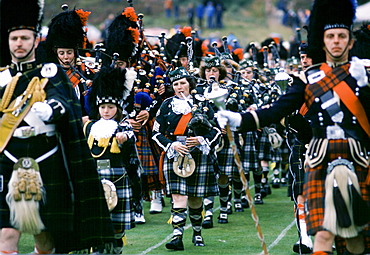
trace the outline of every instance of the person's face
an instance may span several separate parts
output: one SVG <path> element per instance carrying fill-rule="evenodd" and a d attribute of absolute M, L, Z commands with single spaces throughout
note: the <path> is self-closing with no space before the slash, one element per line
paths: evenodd
<path fill-rule="evenodd" d="M 187 69 L 188 67 L 188 58 L 186 57 L 180 57 L 179 60 L 181 64 L 181 66 Z"/>
<path fill-rule="evenodd" d="M 307 54 L 300 54 L 301 66 L 302 64 L 303 69 L 307 69 L 308 67 L 312 65 L 312 59 L 307 56 Z"/>
<path fill-rule="evenodd" d="M 253 78 L 253 71 L 251 67 L 246 67 L 248 68 L 243 69 L 240 71 L 241 73 L 242 78 L 247 79 L 245 80 L 251 81 Z"/>
<path fill-rule="evenodd" d="M 348 60 L 348 53 L 351 48 L 352 48 L 354 40 L 350 39 L 349 30 L 342 28 L 336 28 L 332 29 L 329 29 L 324 32 L 324 44 L 323 48 L 326 54 L 326 60 L 332 62 L 336 63 L 343 62 Z"/>
<path fill-rule="evenodd" d="M 122 70 L 126 68 L 127 66 L 127 62 L 126 62 L 122 60 L 117 60 L 115 63 L 115 68 L 120 68 Z"/>
<path fill-rule="evenodd" d="M 38 45 L 39 41 L 39 38 L 36 38 L 35 33 L 34 31 L 27 29 L 19 29 L 21 30 L 16 30 L 9 33 L 9 48 L 12 59 L 12 61 L 17 62 L 23 62 L 27 61 L 32 60 L 35 58 L 35 50 Z"/>
<path fill-rule="evenodd" d="M 108 120 L 114 118 L 117 112 L 117 106 L 114 104 L 108 103 L 104 103 L 106 104 L 101 104 L 99 107 L 99 113 L 100 115 L 103 119 Z"/>
<path fill-rule="evenodd" d="M 74 49 L 72 48 L 58 48 L 57 51 L 57 55 L 59 62 L 62 67 L 70 67 L 70 65 L 74 66 L 75 64 L 75 56 Z"/>
<path fill-rule="evenodd" d="M 215 77 L 215 81 L 218 81 L 220 73 L 218 68 L 217 67 L 214 67 L 210 68 L 206 68 L 205 71 L 205 77 L 208 82 L 210 80 L 210 76 L 214 76 Z"/>
<path fill-rule="evenodd" d="M 182 95 L 183 94 L 186 98 L 190 93 L 190 85 L 186 78 L 182 78 L 172 83 L 173 89 L 175 93 L 176 96 L 180 98 L 184 99 Z"/>

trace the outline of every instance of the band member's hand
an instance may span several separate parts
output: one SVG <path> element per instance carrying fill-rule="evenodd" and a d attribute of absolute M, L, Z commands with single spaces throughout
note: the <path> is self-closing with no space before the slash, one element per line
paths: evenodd
<path fill-rule="evenodd" d="M 227 124 L 229 124 L 231 129 L 231 130 L 235 130 L 239 127 L 240 127 L 242 119 L 241 115 L 238 113 L 226 110 L 221 110 L 217 112 L 217 120 L 221 128 L 225 128 Z"/>
<path fill-rule="evenodd" d="M 183 143 L 178 142 L 174 142 L 173 146 L 174 150 L 178 152 L 181 156 L 187 155 L 189 152 L 189 150 L 187 146 L 182 144 Z"/>
<path fill-rule="evenodd" d="M 146 125 L 145 124 L 149 118 L 149 112 L 145 110 L 141 110 L 137 116 L 136 115 L 136 120 L 137 122 L 141 122 L 143 124 L 141 125 Z"/>
<path fill-rule="evenodd" d="M 84 124 L 90 120 L 89 117 L 90 116 L 83 116 L 82 119 L 82 123 Z"/>
<path fill-rule="evenodd" d="M 200 145 L 200 143 L 198 139 L 198 137 L 188 137 L 186 140 L 186 146 L 189 147 L 193 147 L 199 145 Z"/>
<path fill-rule="evenodd" d="M 142 123 L 137 121 L 133 119 L 127 119 L 127 120 L 131 125 L 134 132 L 139 132 L 142 126 Z"/>
<path fill-rule="evenodd" d="M 162 84 L 161 84 L 158 89 L 158 94 L 161 95 L 165 93 L 165 86 Z"/>
<path fill-rule="evenodd" d="M 45 121 L 49 121 L 53 113 L 53 111 L 51 107 L 48 103 L 44 102 L 35 102 L 32 107 L 31 110 L 33 112 L 42 120 Z"/>
<path fill-rule="evenodd" d="M 117 134 L 116 132 L 116 137 L 118 144 L 122 144 L 128 140 L 128 136 L 124 133 L 122 132 L 118 132 Z"/>

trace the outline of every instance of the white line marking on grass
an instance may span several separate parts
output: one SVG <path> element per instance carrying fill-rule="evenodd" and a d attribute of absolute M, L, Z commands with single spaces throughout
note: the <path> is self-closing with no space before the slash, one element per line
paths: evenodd
<path fill-rule="evenodd" d="M 290 229 L 291 227 L 295 225 L 295 218 L 279 235 L 274 241 L 274 242 L 269 245 L 267 249 L 269 250 L 279 243 L 282 238 L 283 238 Z"/>
<path fill-rule="evenodd" d="M 141 255 L 146 254 L 159 247 L 168 241 L 172 238 L 172 234 L 171 234 L 166 237 L 160 242 L 150 247 L 143 251 L 144 252 L 138 253 Z M 185 230 L 191 227 L 191 224 L 189 224 L 185 226 L 184 229 Z M 214 212 L 218 211 L 221 208 L 219 207 L 218 207 L 214 209 Z M 250 189 L 254 188 L 254 185 L 250 185 L 252 186 L 249 186 L 249 190 Z M 271 174 L 270 178 L 272 176 Z"/>

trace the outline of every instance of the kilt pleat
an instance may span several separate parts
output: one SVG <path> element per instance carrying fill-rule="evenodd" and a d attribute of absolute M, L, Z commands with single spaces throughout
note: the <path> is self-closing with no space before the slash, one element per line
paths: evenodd
<path fill-rule="evenodd" d="M 173 169 L 173 165 L 174 159 L 170 159 L 166 156 L 164 159 L 164 173 L 166 180 L 166 184 L 167 194 L 175 194 L 186 195 L 192 197 L 199 197 L 218 196 L 219 194 L 218 185 L 216 179 L 216 173 L 215 160 L 212 160 L 210 156 L 202 154 L 199 150 L 195 149 L 191 154 L 195 162 L 196 166 L 194 173 L 190 176 L 186 178 L 180 177 L 174 173 Z"/>
<path fill-rule="evenodd" d="M 244 171 L 247 173 L 248 172 L 254 172 L 258 171 L 259 167 L 259 163 L 257 155 L 256 144 L 256 133 L 254 132 L 247 132 L 242 135 L 244 142 L 241 152 L 241 157 Z"/>
<path fill-rule="evenodd" d="M 218 152 L 217 153 L 217 158 L 220 170 L 220 174 L 223 175 L 238 175 L 239 171 L 237 166 L 235 162 L 235 159 L 233 151 L 231 147 L 230 142 L 227 136 L 228 135 L 222 135 L 222 139 L 224 140 L 224 145 L 222 149 Z M 238 144 L 238 138 L 234 141 Z M 234 138 L 235 136 L 236 132 L 235 134 L 234 132 Z M 238 151 L 240 151 L 239 149 L 238 147 Z"/>
<path fill-rule="evenodd" d="M 258 152 L 258 154 L 257 156 L 259 161 L 263 160 L 267 161 L 271 161 L 273 156 L 272 153 L 272 148 L 270 143 L 268 139 L 268 137 L 266 133 L 262 131 L 259 131 L 257 132 L 258 136 L 256 143 L 256 148 Z"/>

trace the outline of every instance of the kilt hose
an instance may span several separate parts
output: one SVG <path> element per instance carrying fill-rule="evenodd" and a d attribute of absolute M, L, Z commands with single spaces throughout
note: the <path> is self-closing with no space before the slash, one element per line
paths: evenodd
<path fill-rule="evenodd" d="M 367 202 L 370 206 L 370 190 L 366 180 L 369 171 L 369 167 L 365 168 L 355 163 L 349 149 L 348 140 L 339 139 L 337 140 L 329 140 L 325 158 L 323 160 L 317 167 L 313 168 L 306 167 L 306 180 L 304 186 L 304 195 L 307 199 L 307 208 L 308 212 L 306 217 L 308 233 L 310 235 L 314 235 L 319 231 L 325 230 L 323 226 L 325 207 L 325 181 L 327 174 L 327 169 L 328 163 L 340 157 L 353 162 L 358 180 L 363 200 Z M 370 236 L 370 228 L 368 225 L 361 233 L 365 236 Z M 366 248 L 370 248 L 370 242 L 366 243 Z"/>
<path fill-rule="evenodd" d="M 216 178 L 216 160 L 208 155 L 204 155 L 196 148 L 191 154 L 194 160 L 196 165 L 194 173 L 190 176 L 186 178 L 180 177 L 174 172 L 173 167 L 174 158 L 169 159 L 165 155 L 164 162 L 164 168 L 163 168 L 166 181 L 167 194 L 177 194 L 184 195 L 192 197 L 198 197 L 219 196 L 219 191 L 218 186 Z"/>
<path fill-rule="evenodd" d="M 101 179 L 107 179 L 114 183 L 116 190 L 118 198 L 118 202 L 116 206 L 110 213 L 113 226 L 115 230 L 128 230 L 135 226 L 134 210 L 133 205 L 133 195 L 130 181 L 124 168 L 111 168 L 109 172 L 104 170 L 98 172 Z"/>

